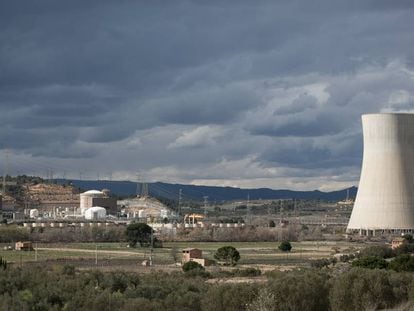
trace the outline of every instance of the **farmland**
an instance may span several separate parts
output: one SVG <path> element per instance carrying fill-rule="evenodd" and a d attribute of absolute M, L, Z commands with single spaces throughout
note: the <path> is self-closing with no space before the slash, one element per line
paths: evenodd
<path fill-rule="evenodd" d="M 239 267 L 256 267 L 266 271 L 277 268 L 289 268 L 309 265 L 311 260 L 331 257 L 335 253 L 353 253 L 366 245 L 348 242 L 310 241 L 312 242 L 292 242 L 292 252 L 285 253 L 279 250 L 277 242 L 165 242 L 162 248 L 155 248 L 153 253 L 154 265 L 151 269 L 160 270 L 176 269 L 174 257 L 181 259 L 180 249 L 189 247 L 202 249 L 204 258 L 214 259 L 214 252 L 219 248 L 226 245 L 231 245 L 239 250 L 241 257 Z M 130 248 L 124 243 L 72 243 L 64 244 L 60 243 L 50 244 L 34 243 L 34 251 L 25 251 L 5 250 L 4 247 L 10 244 L 2 244 L 0 255 L 2 257 L 13 265 L 42 264 L 70 264 L 80 267 L 98 267 L 103 269 L 116 268 L 133 271 L 146 269 L 140 265 L 142 261 L 149 258 L 150 249 L 146 248 Z"/>

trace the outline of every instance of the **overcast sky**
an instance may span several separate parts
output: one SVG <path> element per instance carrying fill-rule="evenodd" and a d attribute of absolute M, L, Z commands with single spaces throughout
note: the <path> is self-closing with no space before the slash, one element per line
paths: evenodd
<path fill-rule="evenodd" d="M 57 177 L 97 179 L 123 179 L 157 181 L 230 186 L 333 190 L 358 184 L 362 155 L 361 114 L 385 111 L 410 111 L 414 109 L 414 1 L 333 1 L 168 1 L 2 0 L 0 4 L 0 139 L 1 162 L 5 160 L 5 150 L 9 150 L 8 171 L 14 174 L 32 174 L 44 176 L 51 171 Z"/>

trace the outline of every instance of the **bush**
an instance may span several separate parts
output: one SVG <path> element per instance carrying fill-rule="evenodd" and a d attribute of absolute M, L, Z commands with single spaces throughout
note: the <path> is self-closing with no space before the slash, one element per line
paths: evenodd
<path fill-rule="evenodd" d="M 311 266 L 314 268 L 320 269 L 324 267 L 328 267 L 331 264 L 335 264 L 336 262 L 335 258 L 330 259 L 325 258 L 323 259 L 312 260 L 311 262 Z"/>
<path fill-rule="evenodd" d="M 279 249 L 280 250 L 284 252 L 289 252 L 292 248 L 291 243 L 288 241 L 284 241 L 283 242 L 282 241 L 278 247 Z"/>
<path fill-rule="evenodd" d="M 372 270 L 355 268 L 348 272 L 340 275 L 332 280 L 330 292 L 330 301 L 331 309 L 340 311 L 357 310 L 374 310 L 390 308 L 400 301 L 396 300 L 393 290 L 393 287 L 390 283 L 389 276 L 389 272 L 384 270 Z"/>
<path fill-rule="evenodd" d="M 386 269 L 388 266 L 388 262 L 383 259 L 383 258 L 376 256 L 365 256 L 367 257 L 362 257 L 352 262 L 352 266 L 355 267 L 359 267 L 371 269 Z"/>
<path fill-rule="evenodd" d="M 389 263 L 389 268 L 393 270 L 398 272 L 405 271 L 414 271 L 414 257 L 408 254 L 403 254 L 398 256 Z"/>
<path fill-rule="evenodd" d="M 397 255 L 414 253 L 414 244 L 412 243 L 404 243 L 395 249 L 394 250 L 394 254 Z"/>
<path fill-rule="evenodd" d="M 386 246 L 371 246 L 361 250 L 360 255 L 360 257 L 371 257 L 373 256 L 383 258 L 389 258 L 393 257 L 393 253 L 392 249 Z"/>
<path fill-rule="evenodd" d="M 219 248 L 214 255 L 214 258 L 220 261 L 224 261 L 226 265 L 228 265 L 235 266 L 240 259 L 240 255 L 236 248 L 235 248 L 231 246 L 226 246 Z"/>
<path fill-rule="evenodd" d="M 312 310 L 329 310 L 329 303 L 328 299 L 329 293 L 329 288 L 328 275 L 322 272 L 313 270 L 307 270 L 303 271 L 296 271 L 276 273 L 269 274 L 269 280 L 267 284 L 259 290 L 259 294 L 255 300 L 249 305 L 248 310 L 256 311 L 257 310 L 295 310 L 299 311 Z"/>
<path fill-rule="evenodd" d="M 7 261 L 5 260 L 1 257 L 0 258 L 0 268 L 4 270 L 7 268 Z"/>
<path fill-rule="evenodd" d="M 245 269 L 238 269 L 234 270 L 234 276 L 245 277 L 252 277 L 259 276 L 261 275 L 261 271 L 260 269 L 252 268 L 247 268 Z"/>
<path fill-rule="evenodd" d="M 182 269 L 184 272 L 188 272 L 193 270 L 197 270 L 204 271 L 205 269 L 202 265 L 196 262 L 192 261 L 187 261 L 189 262 L 184 263 L 182 267 Z"/>

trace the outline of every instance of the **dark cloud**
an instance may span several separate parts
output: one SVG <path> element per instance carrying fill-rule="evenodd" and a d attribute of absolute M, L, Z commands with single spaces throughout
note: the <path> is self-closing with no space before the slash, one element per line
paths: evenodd
<path fill-rule="evenodd" d="M 0 8 L 0 148 L 7 148 L 22 156 L 19 161 L 41 161 L 60 170 L 89 167 L 93 171 L 105 171 L 129 178 L 138 165 L 163 179 L 163 172 L 184 182 L 211 180 L 228 184 L 276 186 L 284 179 L 289 187 L 326 187 L 356 182 L 362 150 L 360 115 L 367 112 L 414 110 L 413 65 L 414 47 L 412 37 L 414 22 L 414 6 L 412 1 L 264 1 L 258 2 L 194 1 L 66 1 L 14 1 L 1 1 Z"/>

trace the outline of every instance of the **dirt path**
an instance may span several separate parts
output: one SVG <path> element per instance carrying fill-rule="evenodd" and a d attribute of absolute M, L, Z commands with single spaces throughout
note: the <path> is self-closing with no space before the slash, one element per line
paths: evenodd
<path fill-rule="evenodd" d="M 93 253 L 97 252 L 101 254 L 103 253 L 108 254 L 128 255 L 142 255 L 142 253 L 134 252 L 130 251 L 126 251 L 106 250 L 95 250 L 76 248 L 40 248 L 39 246 L 38 250 L 53 251 L 69 252 L 88 253 Z"/>

